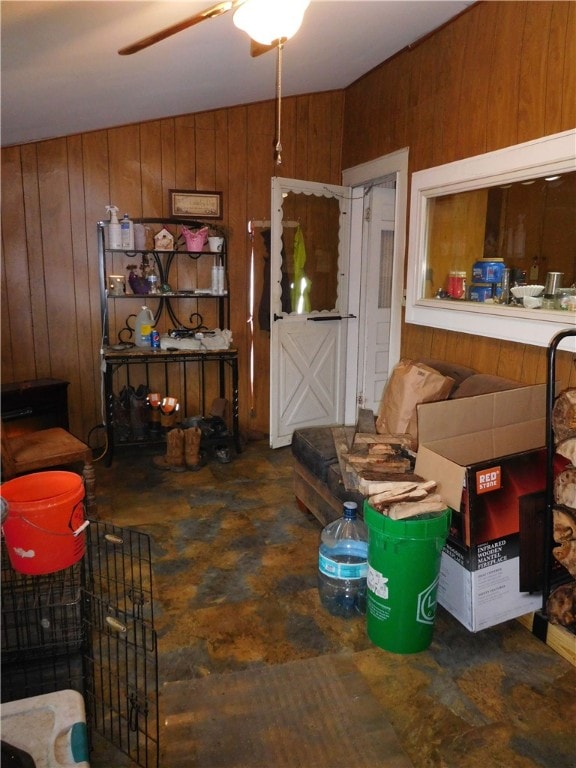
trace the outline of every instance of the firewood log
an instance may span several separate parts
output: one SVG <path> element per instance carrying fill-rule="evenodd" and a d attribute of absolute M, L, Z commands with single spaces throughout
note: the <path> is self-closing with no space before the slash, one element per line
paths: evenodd
<path fill-rule="evenodd" d="M 564 566 L 571 576 L 576 579 L 576 541 L 564 541 L 558 546 L 553 548 L 552 553 L 555 559 Z"/>
<path fill-rule="evenodd" d="M 569 437 L 576 437 L 576 388 L 570 388 L 560 393 L 556 399 L 553 407 L 552 416 L 552 424 L 554 435 L 554 442 L 558 443 Z"/>
<path fill-rule="evenodd" d="M 388 443 L 376 443 L 368 445 L 368 455 L 397 455 L 397 452 L 393 446 Z"/>
<path fill-rule="evenodd" d="M 553 510 L 553 538 L 556 543 L 561 543 L 567 541 L 576 540 L 576 511 L 555 507 Z"/>
<path fill-rule="evenodd" d="M 572 582 L 558 587 L 551 593 L 547 600 L 546 609 L 547 616 L 549 623 L 568 627 L 572 627 L 576 625 L 576 582 Z"/>
<path fill-rule="evenodd" d="M 560 441 L 556 447 L 556 452 L 565 458 L 569 460 L 572 465 L 576 467 L 576 437 L 573 437 Z"/>
<path fill-rule="evenodd" d="M 354 446 L 358 445 L 375 444 L 388 444 L 404 447 L 408 447 L 412 444 L 412 439 L 410 435 L 375 434 L 369 433 L 361 433 L 357 432 L 354 437 Z"/>
<path fill-rule="evenodd" d="M 355 456 L 349 455 L 346 460 L 347 464 L 356 471 L 361 471 L 364 469 L 371 469 L 376 468 L 389 473 L 395 473 L 397 474 L 406 472 L 410 467 L 410 461 L 407 459 L 391 459 L 387 460 L 383 457 L 369 456 Z"/>
<path fill-rule="evenodd" d="M 558 474 L 554 481 L 553 490 L 555 503 L 576 510 L 576 467 L 568 467 Z"/>
<path fill-rule="evenodd" d="M 436 487 L 436 481 L 426 481 L 422 483 L 416 484 L 411 488 L 406 488 L 401 490 L 397 490 L 392 488 L 370 496 L 369 500 L 372 505 L 376 505 L 384 503 L 393 503 L 406 500 L 417 500 L 426 498 L 432 490 Z"/>
<path fill-rule="evenodd" d="M 365 496 L 371 496 L 378 493 L 391 490 L 399 493 L 411 490 L 420 485 L 419 481 L 414 475 L 414 479 L 410 481 L 382 480 L 383 481 L 362 479 L 360 481 L 358 490 Z M 427 482 L 423 480 L 421 482 Z"/>
<path fill-rule="evenodd" d="M 434 494 L 424 500 L 411 502 L 400 502 L 389 507 L 387 513 L 390 518 L 394 520 L 400 520 L 426 513 L 440 512 L 446 509 L 447 505 L 439 495 Z"/>
<path fill-rule="evenodd" d="M 406 501 L 415 501 L 425 499 L 429 495 L 426 490 L 417 488 L 406 493 L 394 494 L 386 492 L 381 494 L 376 494 L 375 496 L 369 497 L 369 502 L 373 507 L 381 509 L 395 503 Z"/>

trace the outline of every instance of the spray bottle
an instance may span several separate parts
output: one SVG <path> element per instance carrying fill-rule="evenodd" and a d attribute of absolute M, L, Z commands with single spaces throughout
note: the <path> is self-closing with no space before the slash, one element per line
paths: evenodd
<path fill-rule="evenodd" d="M 108 248 L 113 249 L 122 249 L 121 232 L 121 228 L 117 216 L 119 209 L 113 205 L 108 205 L 106 208 L 110 215 L 110 222 L 108 228 Z"/>

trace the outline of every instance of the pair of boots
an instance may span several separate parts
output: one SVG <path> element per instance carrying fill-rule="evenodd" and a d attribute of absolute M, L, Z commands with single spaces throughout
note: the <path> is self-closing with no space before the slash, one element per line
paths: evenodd
<path fill-rule="evenodd" d="M 200 445 L 202 434 L 201 430 L 196 427 L 191 427 L 183 430 L 179 428 L 173 429 L 168 432 L 166 436 L 167 447 L 165 456 L 153 458 L 154 465 L 159 468 L 176 472 L 183 472 L 187 469 L 194 471 L 198 470 L 204 465 L 201 458 Z"/>

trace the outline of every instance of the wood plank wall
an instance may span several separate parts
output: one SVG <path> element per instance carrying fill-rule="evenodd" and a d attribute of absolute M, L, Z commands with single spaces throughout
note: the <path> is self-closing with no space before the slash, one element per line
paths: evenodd
<path fill-rule="evenodd" d="M 481 2 L 421 43 L 377 68 L 344 91 L 287 98 L 283 106 L 283 165 L 278 169 L 273 165 L 274 102 L 268 102 L 138 124 L 2 149 L 2 382 L 49 377 L 69 379 L 71 430 L 83 439 L 102 421 L 99 362 L 100 336 L 96 222 L 105 216 L 104 206 L 111 201 L 134 216 L 167 216 L 167 193 L 170 188 L 223 190 L 225 225 L 229 234 L 232 330 L 240 356 L 240 420 L 243 431 L 268 431 L 269 333 L 255 329 L 256 379 L 253 401 L 249 396 L 248 280 L 251 246 L 247 233 L 247 220 L 270 218 L 270 178 L 274 175 L 339 184 L 341 170 L 409 145 L 411 171 L 428 167 L 574 127 L 576 123 L 576 4 L 568 2 Z M 401 353 L 450 359 L 489 372 L 534 383 L 546 380 L 545 350 L 405 324 Z M 570 355 L 561 354 L 557 366 L 562 385 L 576 386 L 576 372 Z M 264 248 L 255 238 L 257 298 L 262 285 Z"/>
<path fill-rule="evenodd" d="M 576 127 L 576 2 L 481 2 L 410 50 L 406 50 L 360 79 L 346 90 L 343 151 L 343 169 L 408 146 L 410 173 Z M 429 356 L 461 363 L 485 372 L 502 375 L 532 384 L 546 381 L 546 349 L 407 324 L 403 325 L 401 354 L 407 357 Z M 576 366 L 573 356 L 560 352 L 557 357 L 557 376 L 561 386 L 576 386 Z"/>
<path fill-rule="evenodd" d="M 2 382 L 10 382 L 49 377 L 68 380 L 71 430 L 84 440 L 102 420 L 100 372 L 100 318 L 96 222 L 107 217 L 105 205 L 112 203 L 135 217 L 167 217 L 169 188 L 216 190 L 223 191 L 223 226 L 227 229 L 231 296 L 231 331 L 240 356 L 240 421 L 243 431 L 268 432 L 269 407 L 269 333 L 255 324 L 255 370 L 254 397 L 250 399 L 249 373 L 248 292 L 251 249 L 247 226 L 248 219 L 270 219 L 270 180 L 273 175 L 334 183 L 340 182 L 343 108 L 343 91 L 284 99 L 283 108 L 283 154 L 280 168 L 273 161 L 275 106 L 274 101 L 120 127 L 2 149 Z M 264 276 L 264 241 L 257 235 L 254 242 L 256 273 L 256 297 L 259 302 Z M 96 442 L 101 435 L 97 429 L 93 434 Z"/>

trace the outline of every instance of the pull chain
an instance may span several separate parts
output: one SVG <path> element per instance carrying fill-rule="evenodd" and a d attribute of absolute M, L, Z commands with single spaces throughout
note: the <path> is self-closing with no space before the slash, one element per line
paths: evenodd
<path fill-rule="evenodd" d="M 277 49 L 277 68 L 276 89 L 277 107 L 276 112 L 277 122 L 275 151 L 274 155 L 276 165 L 281 165 L 282 161 L 281 126 L 281 110 L 282 88 L 282 62 L 283 40 L 279 38 Z"/>

